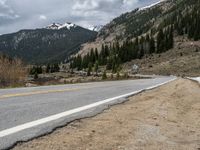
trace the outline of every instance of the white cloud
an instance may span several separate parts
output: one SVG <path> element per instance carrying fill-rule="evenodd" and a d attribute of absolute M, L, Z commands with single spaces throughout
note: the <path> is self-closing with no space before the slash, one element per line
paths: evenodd
<path fill-rule="evenodd" d="M 39 18 L 41 20 L 47 20 L 47 17 L 44 15 L 40 15 Z"/>
<path fill-rule="evenodd" d="M 123 7 L 128 8 L 130 8 L 138 3 L 138 0 L 123 0 Z"/>
<path fill-rule="evenodd" d="M 84 0 L 86 1 L 80 0 L 81 1 L 77 0 L 73 6 L 72 9 L 75 10 L 82 10 L 80 11 L 89 10 L 94 10 L 94 9 L 98 8 L 99 5 L 98 1 L 94 0 Z"/>
<path fill-rule="evenodd" d="M 138 0 L 123 0 L 123 3 L 126 5 L 130 4 L 130 5 L 134 4 L 138 2 Z"/>
<path fill-rule="evenodd" d="M 88 26 L 106 24 L 115 17 L 119 16 L 121 14 L 134 9 L 139 6 L 144 6 L 160 0 L 0 0 L 0 34 L 4 33 L 13 32 L 21 29 L 28 28 L 37 28 L 45 26 L 54 22 L 58 22 L 62 23 L 67 22 L 72 22 L 79 25 L 86 27 Z M 36 22 L 40 19 L 41 21 Z"/>

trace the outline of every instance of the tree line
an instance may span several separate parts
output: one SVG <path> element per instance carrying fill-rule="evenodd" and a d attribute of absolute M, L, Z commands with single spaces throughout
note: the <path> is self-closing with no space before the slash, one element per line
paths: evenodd
<path fill-rule="evenodd" d="M 59 72 L 60 70 L 59 64 L 47 64 L 47 65 L 43 67 L 41 66 L 32 66 L 30 69 L 29 73 L 30 75 L 34 75 L 34 78 L 37 79 L 38 78 L 38 74 L 41 74 L 45 72 L 46 73 L 50 73 Z"/>
<path fill-rule="evenodd" d="M 197 2 L 195 6 L 192 7 L 194 8 L 188 8 L 188 14 L 187 12 L 184 16 L 182 13 L 178 13 L 177 20 L 175 24 L 175 28 L 176 28 L 179 35 L 187 35 L 189 39 L 192 39 L 196 41 L 200 39 L 200 8 L 199 10 L 200 6 L 200 1 L 198 0 L 197 1 Z"/>
<path fill-rule="evenodd" d="M 200 40 L 200 8 L 200 0 L 192 0 L 190 1 L 189 1 L 182 3 L 182 7 L 179 8 L 175 8 L 176 11 L 170 15 L 169 15 L 165 18 L 163 20 L 160 24 L 158 28 L 161 29 L 165 28 L 166 26 L 173 25 L 177 35 L 184 36 L 192 40 L 196 40 L 194 41 Z"/>
<path fill-rule="evenodd" d="M 91 67 L 98 68 L 97 66 L 106 66 L 107 71 L 108 70 L 112 70 L 115 74 L 118 70 L 121 64 L 136 59 L 142 59 L 145 55 L 149 55 L 155 53 L 161 53 L 173 48 L 174 44 L 173 27 L 174 26 L 170 26 L 166 28 L 158 31 L 157 35 L 155 38 L 151 33 L 144 36 L 138 37 L 134 39 L 136 40 L 130 41 L 126 41 L 121 44 L 118 42 L 116 42 L 112 44 L 106 45 L 102 45 L 100 52 L 99 53 L 97 48 L 93 49 L 83 57 L 80 55 L 77 56 L 72 58 L 70 62 L 70 68 L 80 70 L 89 68 L 89 69 L 93 68 Z"/>

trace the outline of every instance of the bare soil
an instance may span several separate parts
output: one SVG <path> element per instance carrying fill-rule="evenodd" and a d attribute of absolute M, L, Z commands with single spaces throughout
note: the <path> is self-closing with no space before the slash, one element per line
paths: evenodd
<path fill-rule="evenodd" d="M 26 143 L 19 144 L 13 149 L 18 150 L 47 150 L 51 149 L 58 150 L 173 150 L 200 150 L 200 84 L 184 79 L 178 79 L 178 80 L 153 90 L 145 92 L 131 98 L 126 103 L 114 106 L 93 118 L 83 119 L 72 123 L 63 128 L 57 130 L 51 134 Z"/>

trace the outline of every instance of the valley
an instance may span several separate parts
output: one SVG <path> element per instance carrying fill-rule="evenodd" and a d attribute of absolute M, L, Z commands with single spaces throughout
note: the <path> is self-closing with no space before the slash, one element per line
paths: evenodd
<path fill-rule="evenodd" d="M 53 0 L 18 1 L 0 0 L 0 35 L 0 60 L 0 149 L 5 150 L 11 149 L 18 150 L 117 150 L 155 150 L 159 149 L 166 150 L 200 150 L 200 96 L 199 92 L 200 64 L 200 0 L 140 0 L 136 1 L 130 0 L 117 1 L 109 0 L 78 0 L 74 1 L 66 0 L 57 1 Z"/>

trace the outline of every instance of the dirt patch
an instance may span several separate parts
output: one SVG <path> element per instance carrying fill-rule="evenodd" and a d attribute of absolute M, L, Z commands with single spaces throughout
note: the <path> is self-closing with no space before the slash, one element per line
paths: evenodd
<path fill-rule="evenodd" d="M 178 80 L 154 90 L 145 92 L 131 98 L 130 101 L 120 105 L 114 106 L 103 113 L 95 117 L 74 122 L 64 128 L 57 130 L 51 134 L 26 143 L 22 143 L 13 148 L 16 150 L 47 150 L 51 149 L 60 150 L 87 150 L 134 150 L 140 149 L 153 150 L 158 149 L 167 150 L 171 149 L 176 150 L 196 150 L 200 149 L 200 86 L 196 83 L 189 80 L 179 79 Z"/>

